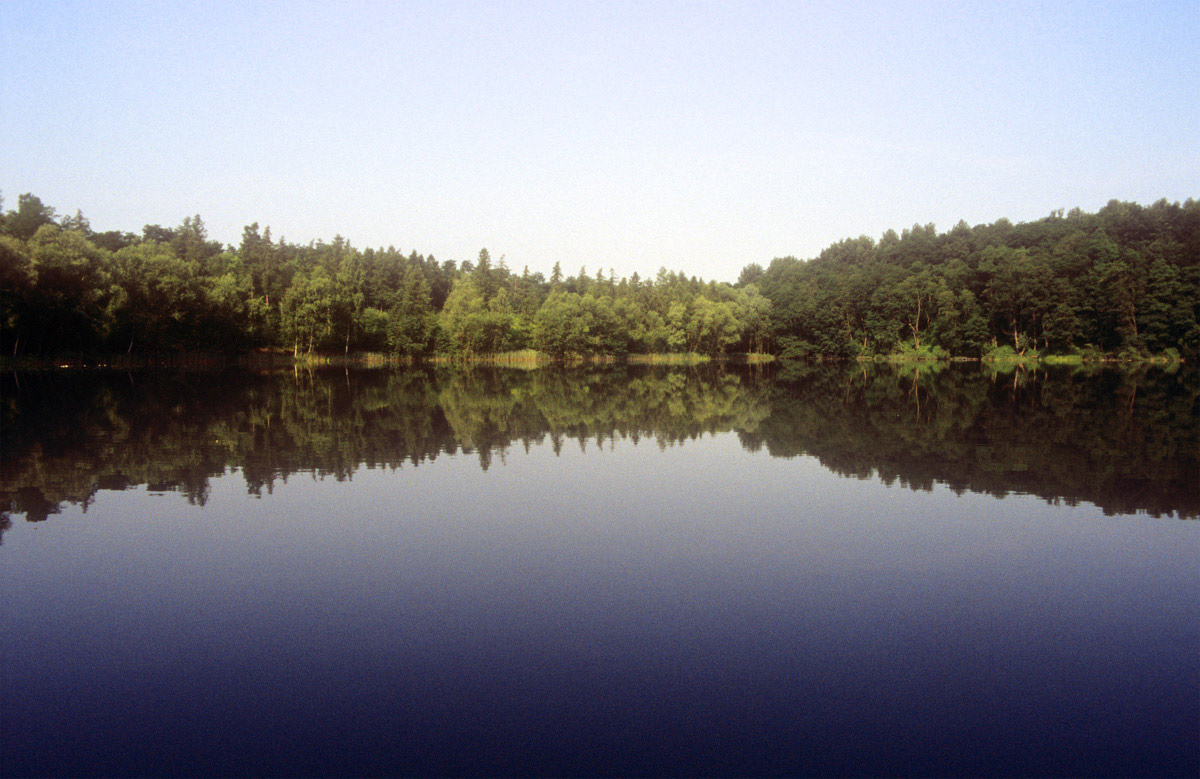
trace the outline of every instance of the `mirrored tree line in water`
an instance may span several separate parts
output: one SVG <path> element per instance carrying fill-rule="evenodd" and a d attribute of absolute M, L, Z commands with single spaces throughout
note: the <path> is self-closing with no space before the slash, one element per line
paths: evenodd
<path fill-rule="evenodd" d="M 297 473 L 349 480 L 360 467 L 411 468 L 445 455 L 472 454 L 483 468 L 531 446 L 604 448 L 619 440 L 668 448 L 707 434 L 735 432 L 745 448 L 779 457 L 812 456 L 836 474 L 926 490 L 941 482 L 954 490 L 993 494 L 1030 493 L 1051 501 L 1095 503 L 1108 513 L 1142 512 L 1188 518 L 1200 516 L 1200 420 L 1200 374 L 1194 370 L 1000 372 L 963 366 L 799 365 L 784 367 L 707 367 L 683 369 L 644 367 L 374 371 L 223 372 L 210 374 L 118 373 L 67 375 L 51 372 L 4 375 L 0 508 L 6 526 L 14 514 L 41 521 L 70 503 L 87 507 L 98 491 L 145 485 L 153 491 L 178 491 L 197 504 L 206 502 L 211 479 L 237 469 L 254 495 Z"/>
<path fill-rule="evenodd" d="M 63 354 L 151 354 L 184 350 L 235 353 L 270 347 L 300 353 L 386 352 L 414 360 L 436 355 L 470 356 L 533 348 L 554 356 L 674 352 L 769 352 L 786 357 L 846 358 L 898 353 L 928 357 L 999 357 L 1038 351 L 1090 359 L 1106 354 L 1126 359 L 1200 357 L 1200 202 L 1137 204 L 1113 200 L 1095 214 L 1075 209 L 1026 223 L 959 224 L 940 234 L 932 224 L 838 241 L 813 258 L 782 257 L 745 267 L 733 285 L 662 268 L 653 278 L 618 278 L 612 269 L 582 267 L 572 276 L 557 263 L 549 274 L 510 270 L 503 257 L 494 260 L 484 248 L 475 259 L 456 262 L 393 247 L 358 249 L 342 237 L 301 245 L 274 238 L 256 222 L 247 226 L 237 247 L 211 240 L 199 214 L 172 228 L 146 224 L 140 234 L 95 230 L 81 213 L 65 218 L 28 192 L 12 210 L 0 211 L 0 355 L 37 358 Z"/>

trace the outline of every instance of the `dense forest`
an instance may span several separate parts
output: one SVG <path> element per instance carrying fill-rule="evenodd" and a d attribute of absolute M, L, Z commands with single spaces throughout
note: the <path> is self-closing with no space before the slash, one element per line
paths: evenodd
<path fill-rule="evenodd" d="M 817 365 L 799 361 L 773 366 L 703 366 L 686 369 L 642 366 L 553 366 L 539 370 L 416 368 L 412 370 L 178 373 L 164 371 L 61 373 L 51 371 L 1 374 L 0 532 L 20 513 L 31 521 L 43 520 L 69 503 L 87 506 L 100 490 L 121 490 L 144 484 L 154 491 L 176 491 L 203 505 L 212 479 L 238 469 L 250 493 L 260 495 L 297 472 L 349 480 L 362 467 L 411 468 L 445 455 L 472 454 L 484 469 L 518 449 L 541 445 L 607 449 L 617 440 L 662 447 L 681 445 L 701 436 L 734 430 L 745 448 L 778 457 L 815 456 L 823 466 L 847 478 L 878 478 L 923 491 L 940 482 L 959 492 L 1035 494 L 1049 501 L 1089 501 L 1109 512 L 1136 512 L 1192 518 L 1200 515 L 1195 479 L 1200 463 L 1200 373 L 1192 368 L 1004 370 L 938 363 L 897 366 L 878 363 Z"/>
<path fill-rule="evenodd" d="M 1200 202 L 1139 204 L 1113 201 L 1095 214 L 1058 211 L 1039 221 L 1015 224 L 1005 220 L 938 233 L 933 224 L 841 241 L 806 262 L 790 256 L 746 267 L 735 284 L 703 280 L 663 269 L 652 279 L 581 270 L 567 277 L 556 262 L 551 274 L 516 272 L 483 249 L 475 260 L 458 263 L 395 248 L 357 249 L 341 237 L 300 245 L 277 239 L 256 223 L 247 226 L 237 247 L 210 240 L 201 216 L 188 217 L 176 228 L 146 225 L 140 233 L 93 231 L 83 214 L 63 217 L 33 194 L 22 194 L 15 209 L 0 212 L 0 354 L 18 358 L 74 353 L 244 352 L 265 347 L 297 353 L 383 352 L 405 357 L 488 354 L 532 348 L 553 356 L 677 352 L 701 353 L 766 352 L 786 357 L 850 358 L 894 354 L 935 357 L 1040 353 L 1135 358 L 1200 356 Z"/>

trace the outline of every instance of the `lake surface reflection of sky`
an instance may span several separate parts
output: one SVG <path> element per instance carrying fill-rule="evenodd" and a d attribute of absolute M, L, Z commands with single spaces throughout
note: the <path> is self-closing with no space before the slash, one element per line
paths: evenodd
<path fill-rule="evenodd" d="M 837 475 L 810 456 L 779 457 L 746 448 L 736 432 L 715 432 L 661 448 L 652 438 L 554 446 L 549 439 L 509 448 L 484 471 L 477 453 L 444 455 L 413 468 L 353 468 L 345 480 L 295 472 L 255 498 L 238 468 L 211 478 L 203 506 L 142 486 L 97 492 L 86 513 L 70 503 L 48 521 L 13 526 L 0 547 L 4 711 L 0 774 L 258 774 L 761 775 L 1195 775 L 1200 763 L 1200 525 L 1146 514 L 1107 516 L 1093 504 L 1055 505 L 1031 494 L 999 498 L 935 486 L 927 491 Z"/>

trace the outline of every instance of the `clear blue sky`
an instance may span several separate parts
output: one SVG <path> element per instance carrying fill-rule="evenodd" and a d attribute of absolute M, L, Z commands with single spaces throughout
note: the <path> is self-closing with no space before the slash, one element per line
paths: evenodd
<path fill-rule="evenodd" d="M 138 229 L 147 222 L 174 225 L 199 212 L 213 237 L 234 244 L 252 220 L 297 243 L 342 234 L 361 247 L 391 244 L 446 259 L 472 259 L 483 246 L 515 268 L 615 268 L 619 274 L 652 273 L 661 266 L 732 281 L 742 266 L 784 255 L 810 257 L 835 240 L 914 224 L 1036 219 L 1059 207 L 1095 210 L 1112 198 L 1144 202 L 1200 197 L 1200 1 L 1119 3 L 629 3 L 223 3 L 5 2 L 0 9 L 0 183 L 7 209 L 27 190 L 64 213 L 81 209 L 96 229 Z"/>

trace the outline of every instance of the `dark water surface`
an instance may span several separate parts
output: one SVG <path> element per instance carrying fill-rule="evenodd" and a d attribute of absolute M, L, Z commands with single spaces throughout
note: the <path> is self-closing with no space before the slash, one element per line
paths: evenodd
<path fill-rule="evenodd" d="M 0 488 L 0 775 L 1084 775 L 1197 776 L 1200 766 L 1200 379 L 1194 371 L 995 373 L 976 368 L 841 367 L 250 373 L 21 374 L 2 377 Z"/>

